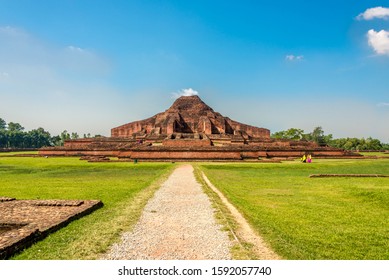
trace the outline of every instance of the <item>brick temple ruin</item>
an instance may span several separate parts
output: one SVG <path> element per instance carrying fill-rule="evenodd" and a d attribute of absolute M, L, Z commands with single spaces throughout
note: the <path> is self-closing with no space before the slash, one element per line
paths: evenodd
<path fill-rule="evenodd" d="M 314 142 L 302 140 L 298 141 L 283 140 L 270 138 L 270 130 L 240 123 L 223 116 L 204 103 L 198 96 L 193 96 L 183 96 L 178 98 L 169 109 L 150 118 L 125 124 L 111 129 L 111 137 L 87 138 L 65 141 L 64 147 L 49 147 L 40 149 L 39 154 L 45 156 L 71 156 L 94 157 L 116 157 L 120 159 L 137 160 L 224 160 L 228 161 L 241 160 L 260 160 L 272 158 L 293 158 L 300 157 L 304 154 L 309 153 L 316 157 L 335 157 L 354 156 L 358 155 L 340 149 L 324 146 L 320 146 Z"/>
<path fill-rule="evenodd" d="M 67 225 L 72 221 L 84 216 L 102 207 L 103 203 L 97 200 L 17 200 L 14 198 L 4 197 L 0 197 L 0 260 L 9 258 L 13 255 L 28 247 L 37 241 L 43 239 L 49 234 Z"/>

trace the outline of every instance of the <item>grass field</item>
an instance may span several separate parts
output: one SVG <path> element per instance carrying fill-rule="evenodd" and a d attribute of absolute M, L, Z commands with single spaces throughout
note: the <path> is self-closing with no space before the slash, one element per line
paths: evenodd
<path fill-rule="evenodd" d="M 268 163 L 196 163 L 207 176 L 244 215 L 279 255 L 286 259 L 389 259 L 389 178 L 308 178 L 310 174 L 330 173 L 373 174 L 389 174 L 389 160 L 315 160 L 311 165 L 298 162 Z M 119 237 L 121 231 L 130 229 L 138 219 L 144 205 L 158 187 L 157 183 L 165 179 L 175 165 L 170 163 L 88 163 L 77 158 L 38 158 L 0 157 L 0 196 L 15 197 L 19 199 L 101 199 L 104 203 L 104 207 L 72 223 L 14 257 L 16 259 L 96 259 Z"/>
<path fill-rule="evenodd" d="M 0 157 L 0 196 L 14 197 L 18 199 L 98 199 L 104 202 L 104 207 L 91 214 L 71 223 L 67 226 L 44 239 L 15 257 L 17 259 L 96 259 L 103 252 L 119 237 L 121 231 L 128 229 L 137 221 L 144 205 L 158 187 L 156 181 L 165 178 L 174 165 L 162 163 L 88 163 L 77 158 L 34 158 Z"/>
<path fill-rule="evenodd" d="M 27 154 L 31 154 L 38 155 L 38 151 L 18 151 L 16 152 L 0 152 L 0 157 L 5 157 L 15 155 Z"/>
<path fill-rule="evenodd" d="M 341 174 L 347 173 L 352 174 L 389 174 L 389 160 L 316 160 L 311 164 L 304 164 L 297 162 L 243 164 L 201 164 L 200 167 L 208 177 L 241 212 L 253 226 L 265 239 L 279 255 L 286 259 L 380 259 L 389 260 L 389 178 L 308 178 L 310 174 L 330 173 Z"/>
<path fill-rule="evenodd" d="M 359 153 L 365 156 L 372 156 L 385 157 L 389 157 L 389 153 L 383 152 L 361 152 Z"/>

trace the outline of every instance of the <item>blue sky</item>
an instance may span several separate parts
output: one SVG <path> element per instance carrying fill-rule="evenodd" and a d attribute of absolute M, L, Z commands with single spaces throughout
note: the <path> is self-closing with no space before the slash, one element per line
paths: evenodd
<path fill-rule="evenodd" d="M 43 127 L 55 135 L 65 130 L 110 136 L 110 128 L 129 122 L 149 117 L 168 108 L 177 94 L 191 87 L 212 109 L 241 122 L 267 128 L 273 132 L 294 127 L 301 128 L 308 132 L 318 125 L 336 137 L 373 137 L 389 143 L 389 1 L 213 1 L 36 1 L 0 0 L 0 117 L 8 121 L 20 122 L 27 129 Z"/>

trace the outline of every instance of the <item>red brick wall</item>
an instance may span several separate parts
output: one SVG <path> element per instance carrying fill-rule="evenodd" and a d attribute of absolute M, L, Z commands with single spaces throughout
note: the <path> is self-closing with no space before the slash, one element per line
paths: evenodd
<path fill-rule="evenodd" d="M 85 149 L 92 143 L 92 139 L 86 139 L 88 140 L 83 139 L 81 140 L 69 140 L 64 142 L 64 146 L 65 148 L 76 149 Z"/>
<path fill-rule="evenodd" d="M 202 147 L 211 146 L 211 141 L 208 139 L 197 140 L 187 139 L 165 139 L 167 140 L 163 140 L 163 146 L 172 147 Z"/>
<path fill-rule="evenodd" d="M 223 160 L 240 160 L 241 156 L 239 151 L 222 152 L 218 151 L 153 151 L 149 152 L 145 151 L 132 151 L 131 158 L 136 159 L 183 159 L 194 160 L 198 159 L 205 160 L 210 160 L 214 159 Z"/>
<path fill-rule="evenodd" d="M 119 151 L 96 151 L 76 150 L 39 150 L 39 155 L 44 156 L 100 156 L 117 157 L 119 153 Z"/>

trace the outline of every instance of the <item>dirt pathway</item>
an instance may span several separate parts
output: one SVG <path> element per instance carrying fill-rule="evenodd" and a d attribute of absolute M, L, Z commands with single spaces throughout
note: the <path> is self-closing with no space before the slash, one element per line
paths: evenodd
<path fill-rule="evenodd" d="M 154 260 L 184 260 L 211 259 L 222 260 L 231 258 L 229 251 L 231 245 L 227 232 L 221 230 L 221 226 L 216 223 L 210 201 L 203 191 L 200 184 L 196 182 L 191 164 L 178 167 L 156 193 L 146 206 L 139 221 L 132 232 L 123 233 L 121 242 L 113 245 L 107 255 L 102 258 L 107 259 Z"/>
<path fill-rule="evenodd" d="M 261 236 L 258 235 L 251 227 L 246 220 L 240 213 L 227 199 L 209 180 L 202 172 L 202 176 L 207 185 L 219 196 L 222 201 L 224 205 L 226 205 L 228 209 L 232 215 L 239 226 L 238 230 L 237 235 L 245 241 L 254 245 L 253 249 L 257 256 L 261 259 L 272 260 L 276 260 L 281 258 L 265 244 Z"/>

